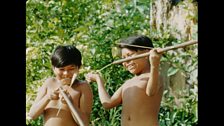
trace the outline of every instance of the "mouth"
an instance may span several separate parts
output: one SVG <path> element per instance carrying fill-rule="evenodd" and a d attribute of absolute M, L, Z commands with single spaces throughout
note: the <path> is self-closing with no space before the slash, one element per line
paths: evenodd
<path fill-rule="evenodd" d="M 131 64 L 132 65 L 128 65 L 127 68 L 129 71 L 135 69 L 135 65 Z"/>
<path fill-rule="evenodd" d="M 61 79 L 62 84 L 66 84 L 66 85 L 71 83 L 71 79 L 69 78 L 63 78 L 65 79 Z"/>

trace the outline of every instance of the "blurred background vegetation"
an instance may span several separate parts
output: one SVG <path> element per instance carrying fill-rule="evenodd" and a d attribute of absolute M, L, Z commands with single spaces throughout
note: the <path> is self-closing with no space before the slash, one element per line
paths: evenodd
<path fill-rule="evenodd" d="M 169 9 L 177 7 L 185 9 L 188 15 L 184 20 L 190 20 L 196 22 L 193 26 L 194 32 L 186 33 L 190 36 L 185 37 L 180 33 L 178 38 L 172 31 L 179 31 L 169 26 L 160 28 L 153 26 L 153 10 L 154 3 L 162 2 L 167 0 L 123 0 L 119 1 L 107 0 L 44 0 L 27 0 L 26 5 L 26 111 L 28 112 L 36 96 L 37 90 L 42 84 L 45 79 L 53 75 L 50 60 L 50 56 L 53 50 L 57 45 L 64 44 L 73 44 L 82 52 L 83 60 L 83 65 L 80 71 L 79 79 L 85 79 L 84 74 L 91 70 L 98 70 L 104 66 L 118 59 L 113 50 L 114 44 L 121 39 L 134 34 L 141 34 L 146 35 L 152 38 L 154 43 L 155 47 L 164 47 L 177 44 L 192 39 L 197 39 L 197 14 L 190 12 L 188 4 L 196 2 L 192 0 L 170 1 Z M 197 70 L 197 45 L 193 45 L 182 49 L 173 50 L 165 54 L 162 58 L 161 68 L 164 75 L 166 87 L 162 101 L 159 117 L 160 126 L 192 126 L 196 125 L 198 120 L 197 111 L 198 93 Z M 120 126 L 121 106 L 108 110 L 104 110 L 99 100 L 96 84 L 91 85 L 94 95 L 94 101 L 93 110 L 91 114 L 91 126 Z M 134 76 L 129 73 L 120 65 L 113 65 L 101 71 L 106 81 L 106 90 L 112 95 L 125 80 Z M 42 126 L 43 119 L 41 115 L 37 120 L 27 121 L 27 126 Z M 178 85 L 181 77 L 184 84 L 181 88 L 173 85 Z"/>

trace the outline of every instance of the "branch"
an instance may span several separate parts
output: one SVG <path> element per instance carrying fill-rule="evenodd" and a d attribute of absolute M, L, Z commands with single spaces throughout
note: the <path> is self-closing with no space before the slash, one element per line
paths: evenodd
<path fill-rule="evenodd" d="M 159 48 L 158 53 L 163 53 L 167 51 L 175 49 L 180 48 L 194 44 L 199 43 L 195 40 L 191 40 L 193 41 L 188 41 L 183 43 L 172 46 L 166 47 L 162 49 L 160 49 Z M 120 64 L 120 63 L 136 59 L 148 56 L 151 54 L 148 52 L 146 53 L 144 53 L 136 56 L 130 57 L 123 59 L 122 59 L 112 62 L 112 64 Z"/>

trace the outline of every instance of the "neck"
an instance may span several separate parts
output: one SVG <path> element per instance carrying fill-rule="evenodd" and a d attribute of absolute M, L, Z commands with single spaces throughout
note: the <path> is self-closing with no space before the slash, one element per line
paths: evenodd
<path fill-rule="evenodd" d="M 143 74 L 147 74 L 150 73 L 150 67 L 148 63 L 147 66 L 146 64 L 144 68 L 139 74 L 135 74 L 138 76 Z"/>

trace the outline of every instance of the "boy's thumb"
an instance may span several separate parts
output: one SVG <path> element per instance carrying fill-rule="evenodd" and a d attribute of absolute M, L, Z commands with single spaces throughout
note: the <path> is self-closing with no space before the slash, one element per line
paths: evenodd
<path fill-rule="evenodd" d="M 58 88 L 54 90 L 54 93 L 59 93 L 59 88 Z"/>

